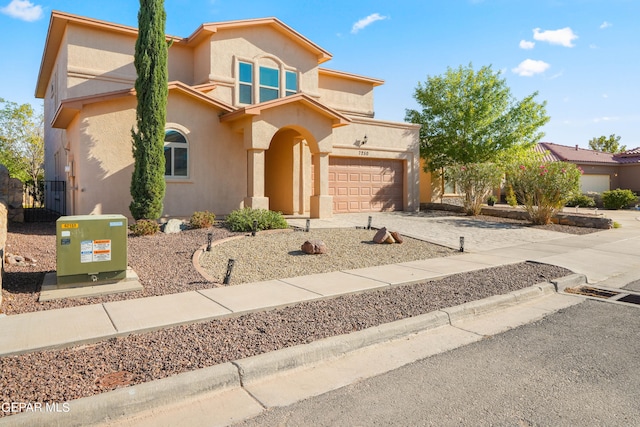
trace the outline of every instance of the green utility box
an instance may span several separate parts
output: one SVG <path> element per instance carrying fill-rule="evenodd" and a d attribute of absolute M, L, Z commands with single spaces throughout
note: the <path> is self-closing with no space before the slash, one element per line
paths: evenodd
<path fill-rule="evenodd" d="M 121 215 L 84 215 L 80 216 L 63 216 L 56 221 L 56 238 L 57 280 L 58 284 L 82 283 L 84 282 L 96 284 L 121 280 L 126 278 L 127 262 L 127 218 Z"/>

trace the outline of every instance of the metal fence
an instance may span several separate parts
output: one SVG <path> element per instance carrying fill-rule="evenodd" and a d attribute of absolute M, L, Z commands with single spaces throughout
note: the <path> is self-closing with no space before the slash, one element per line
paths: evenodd
<path fill-rule="evenodd" d="M 25 183 L 23 197 L 24 217 L 26 222 L 52 221 L 63 215 L 66 215 L 66 181 L 41 181 L 37 186 L 32 182 Z"/>

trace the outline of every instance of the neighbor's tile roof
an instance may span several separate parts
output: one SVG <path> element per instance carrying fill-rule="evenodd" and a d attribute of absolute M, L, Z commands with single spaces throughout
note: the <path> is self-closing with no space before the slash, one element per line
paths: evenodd
<path fill-rule="evenodd" d="M 583 149 L 577 146 L 573 147 L 545 142 L 537 143 L 536 150 L 543 152 L 547 149 L 550 153 L 544 159 L 548 161 L 566 161 L 574 163 L 589 163 L 612 164 L 617 164 L 621 163 L 613 154 L 601 152 L 593 150 Z"/>
<path fill-rule="evenodd" d="M 625 152 L 614 155 L 614 157 L 618 162 L 623 164 L 636 163 L 640 163 L 640 147 L 638 147 L 633 149 L 625 151 Z"/>

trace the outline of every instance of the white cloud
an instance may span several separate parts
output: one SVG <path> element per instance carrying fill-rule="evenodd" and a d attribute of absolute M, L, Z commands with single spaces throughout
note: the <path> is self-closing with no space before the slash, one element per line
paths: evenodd
<path fill-rule="evenodd" d="M 609 23 L 611 22 L 605 21 L 598 27 L 601 29 L 605 29 L 610 27 L 614 24 Z"/>
<path fill-rule="evenodd" d="M 533 31 L 533 37 L 535 40 L 547 42 L 551 44 L 555 44 L 567 47 L 575 47 L 571 42 L 579 37 L 575 34 L 574 34 L 570 27 L 566 27 L 561 29 L 555 30 L 549 30 L 541 31 L 540 28 L 535 28 Z"/>
<path fill-rule="evenodd" d="M 543 61 L 539 60 L 526 59 L 519 64 L 518 67 L 512 69 L 513 72 L 518 75 L 528 77 L 532 76 L 536 74 L 542 73 L 547 70 L 551 65 Z"/>
<path fill-rule="evenodd" d="M 595 44 L 590 44 L 589 47 L 591 49 L 598 49 L 598 46 Z"/>
<path fill-rule="evenodd" d="M 0 12 L 9 16 L 29 22 L 35 21 L 41 18 L 43 14 L 42 6 L 34 4 L 27 0 L 12 0 L 6 7 L 0 8 Z"/>
<path fill-rule="evenodd" d="M 620 117 L 615 117 L 617 116 L 612 117 L 606 116 L 602 116 L 604 117 L 598 117 L 593 119 L 594 124 L 595 123 L 604 122 L 615 121 L 619 121 L 620 119 Z"/>
<path fill-rule="evenodd" d="M 382 20 L 388 19 L 388 16 L 383 16 L 378 13 L 374 13 L 360 20 L 353 24 L 352 28 L 351 33 L 355 34 L 356 33 L 368 26 L 374 22 Z"/>
<path fill-rule="evenodd" d="M 520 49 L 524 49 L 528 50 L 529 49 L 533 49 L 535 45 L 535 42 L 533 42 L 525 40 L 521 40 L 519 44 Z"/>

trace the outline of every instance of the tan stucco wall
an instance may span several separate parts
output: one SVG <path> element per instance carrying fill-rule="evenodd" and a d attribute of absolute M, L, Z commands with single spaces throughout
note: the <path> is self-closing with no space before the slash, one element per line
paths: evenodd
<path fill-rule="evenodd" d="M 119 100 L 85 106 L 79 118 L 78 127 L 71 132 L 71 154 L 74 160 L 75 185 L 77 190 L 74 214 L 122 214 L 130 216 L 128 208 L 131 199 L 129 190 L 133 168 L 131 129 L 135 121 L 136 100 L 132 96 Z M 74 138 L 77 133 L 78 139 Z"/>
<path fill-rule="evenodd" d="M 66 98 L 72 98 L 119 90 L 131 87 L 137 76 L 133 62 L 133 55 L 135 48 L 135 37 L 111 33 L 106 38 L 104 32 L 92 28 L 69 25 L 67 31 L 68 41 L 68 68 L 69 88 Z"/>
<path fill-rule="evenodd" d="M 242 201 L 246 193 L 246 155 L 242 145 L 242 135 L 233 133 L 218 121 L 217 112 L 204 104 L 194 102 L 185 95 L 171 93 L 169 99 L 167 113 L 167 128 L 174 128 L 185 134 L 189 144 L 189 177 L 185 179 L 167 179 L 163 216 L 186 217 L 199 210 L 207 210 L 223 215 L 242 206 Z M 102 214 L 119 213 L 129 217 L 130 187 L 133 162 L 130 131 L 135 122 L 135 98 L 128 97 L 117 101 L 89 105 L 85 107 L 77 126 L 71 125 L 70 134 L 78 134 L 78 144 L 71 136 L 72 146 L 71 155 L 75 160 L 75 182 L 79 193 L 73 214 Z"/>
<path fill-rule="evenodd" d="M 421 158 L 420 161 L 420 185 L 419 183 L 420 191 L 420 203 L 430 203 L 434 200 L 432 199 L 434 192 L 434 182 L 432 182 L 432 174 L 424 171 L 425 160 Z"/>
<path fill-rule="evenodd" d="M 247 188 L 247 157 L 242 142 L 242 135 L 231 131 L 230 127 L 218 122 L 218 112 L 201 103 L 195 103 L 186 96 L 171 94 L 168 102 L 167 127 L 176 127 L 172 124 L 180 125 L 189 143 L 189 176 L 187 180 L 176 179 L 167 181 L 164 215 L 181 217 L 190 216 L 194 211 L 209 210 L 221 216 L 241 207 Z"/>
<path fill-rule="evenodd" d="M 283 131 L 275 135 L 268 149 L 265 154 L 265 196 L 269 198 L 269 209 L 282 212 L 286 214 L 294 214 L 293 197 L 294 185 L 299 185 L 299 177 L 294 177 L 293 173 L 294 159 L 294 150 L 296 146 L 294 139 L 298 134 L 293 131 Z"/>
<path fill-rule="evenodd" d="M 628 164 L 626 165 L 622 165 L 619 169 L 619 177 L 618 184 L 619 188 L 624 189 L 629 189 L 633 191 L 640 195 L 640 164 Z"/>
<path fill-rule="evenodd" d="M 69 88 L 63 99 L 72 98 L 119 90 L 132 87 L 137 75 L 134 64 L 134 58 L 136 38 L 131 35 L 107 33 L 98 29 L 82 26 L 70 25 L 67 30 L 67 41 L 63 44 L 68 50 L 68 58 L 61 56 L 59 63 L 68 64 L 68 84 Z M 193 49 L 176 43 L 170 47 L 168 54 L 168 75 L 169 81 L 181 81 L 187 84 L 192 84 L 194 73 Z"/>
<path fill-rule="evenodd" d="M 373 87 L 371 83 L 359 82 L 349 79 L 328 75 L 321 74 L 319 81 L 318 91 L 320 95 L 319 101 L 341 112 L 369 117 L 373 117 L 374 113 L 373 100 Z"/>

